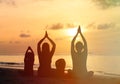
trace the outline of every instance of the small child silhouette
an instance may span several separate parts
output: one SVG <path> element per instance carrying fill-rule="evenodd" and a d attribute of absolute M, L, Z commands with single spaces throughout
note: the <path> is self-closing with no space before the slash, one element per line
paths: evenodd
<path fill-rule="evenodd" d="M 56 73 L 57 77 L 63 78 L 65 75 L 64 76 L 65 73 L 64 72 L 66 64 L 64 59 L 60 58 L 62 59 L 58 59 L 55 64 L 56 66 Z"/>
<path fill-rule="evenodd" d="M 31 47 L 29 46 L 27 50 L 26 51 L 24 61 L 24 72 L 26 76 L 33 76 L 33 72 L 34 58 L 34 53 Z"/>

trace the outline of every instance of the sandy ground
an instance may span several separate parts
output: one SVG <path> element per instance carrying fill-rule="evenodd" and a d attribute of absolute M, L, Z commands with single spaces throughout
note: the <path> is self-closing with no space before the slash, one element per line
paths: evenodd
<path fill-rule="evenodd" d="M 120 84 L 120 78 L 112 77 L 98 76 L 94 75 L 94 76 L 88 79 L 84 79 L 76 78 L 78 79 L 72 78 L 59 78 L 53 77 L 45 78 L 45 77 L 43 78 L 35 76 L 33 77 L 27 77 L 23 75 L 23 70 L 17 69 L 16 69 L 0 68 L 0 84 Z M 36 70 L 34 73 L 36 74 Z"/>

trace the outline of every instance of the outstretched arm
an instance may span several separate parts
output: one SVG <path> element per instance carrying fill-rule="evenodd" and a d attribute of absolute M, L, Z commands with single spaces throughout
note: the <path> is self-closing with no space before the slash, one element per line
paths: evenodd
<path fill-rule="evenodd" d="M 81 36 L 84 43 L 84 53 L 85 51 L 87 55 L 88 50 L 87 47 L 87 42 L 81 31 L 81 28 L 79 26 L 79 32 Z"/>

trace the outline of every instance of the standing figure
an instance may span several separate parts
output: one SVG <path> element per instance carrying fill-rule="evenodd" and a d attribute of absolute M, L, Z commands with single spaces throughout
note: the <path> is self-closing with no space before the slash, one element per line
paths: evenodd
<path fill-rule="evenodd" d="M 34 53 L 31 47 L 29 46 L 27 50 L 26 51 L 24 61 L 24 72 L 26 76 L 33 76 L 33 72 L 34 58 Z"/>
<path fill-rule="evenodd" d="M 49 77 L 51 74 L 51 60 L 53 55 L 55 51 L 56 45 L 48 36 L 47 31 L 45 35 L 43 38 L 44 39 L 42 39 L 38 42 L 37 49 L 39 61 L 40 67 L 39 65 L 38 72 L 38 76 L 45 77 Z M 42 44 L 42 42 L 43 42 L 46 37 L 50 42 L 52 44 L 52 48 L 50 51 L 50 47 L 48 43 L 46 42 L 45 42 Z M 42 45 L 42 46 L 41 48 L 41 43 Z"/>
<path fill-rule="evenodd" d="M 88 72 L 87 69 L 86 62 L 87 64 L 87 58 L 88 52 L 87 43 L 81 31 L 80 25 L 77 32 L 77 33 L 73 39 L 71 43 L 71 51 L 73 66 L 73 73 L 74 73 L 76 77 L 87 77 L 93 75 L 93 72 L 92 71 Z M 78 34 L 80 34 L 81 38 L 82 36 L 83 43 L 79 41 L 75 44 L 75 41 Z"/>

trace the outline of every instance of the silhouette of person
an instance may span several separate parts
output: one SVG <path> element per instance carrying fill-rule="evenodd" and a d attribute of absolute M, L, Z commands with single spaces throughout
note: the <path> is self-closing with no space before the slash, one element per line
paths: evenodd
<path fill-rule="evenodd" d="M 66 63 L 64 59 L 60 58 L 62 59 L 58 59 L 55 64 L 56 66 L 56 73 L 57 77 L 62 78 L 65 76 L 64 70 L 65 70 Z"/>
<path fill-rule="evenodd" d="M 26 76 L 33 76 L 33 72 L 34 58 L 34 53 L 31 47 L 29 46 L 27 50 L 26 51 L 24 59 L 24 72 Z"/>
<path fill-rule="evenodd" d="M 38 69 L 38 76 L 45 77 L 47 77 L 51 75 L 51 60 L 53 55 L 55 51 L 56 45 L 53 41 L 54 40 L 52 40 L 48 37 L 47 30 L 46 33 L 44 37 L 42 38 L 44 39 L 42 39 L 38 42 L 37 49 L 39 61 L 40 65 Z M 42 42 L 45 40 L 46 37 L 50 42 L 52 44 L 52 48 L 50 51 L 50 47 L 48 43 L 46 42 L 43 43 L 43 45 Z M 42 50 L 41 48 L 41 45 L 42 43 Z"/>
<path fill-rule="evenodd" d="M 93 74 L 93 72 L 92 71 L 88 72 L 87 73 L 87 69 L 86 65 L 88 52 L 87 45 L 87 43 L 81 31 L 81 29 L 79 25 L 77 33 L 74 37 L 71 43 L 71 51 L 73 66 L 73 73 L 74 73 L 76 77 L 83 77 L 92 76 Z M 76 37 L 78 36 L 79 33 L 82 38 L 83 42 L 83 43 L 79 41 L 75 44 Z"/>

